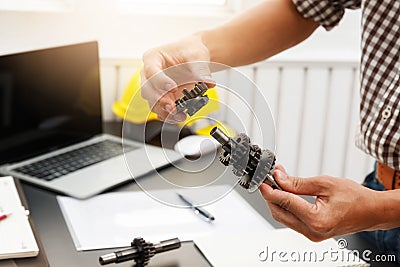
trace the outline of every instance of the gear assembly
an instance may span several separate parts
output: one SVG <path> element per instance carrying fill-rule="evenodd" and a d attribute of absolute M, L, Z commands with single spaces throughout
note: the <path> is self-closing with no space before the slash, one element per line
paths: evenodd
<path fill-rule="evenodd" d="M 207 95 L 204 95 L 205 93 L 208 89 L 207 85 L 201 82 L 197 82 L 191 91 L 187 91 L 187 89 L 183 89 L 183 91 L 182 91 L 184 95 L 183 97 L 175 101 L 177 111 L 180 112 L 184 112 L 191 116 L 192 116 L 199 110 L 208 103 L 209 99 Z"/>
<path fill-rule="evenodd" d="M 255 192 L 262 183 L 266 183 L 275 189 L 283 190 L 274 179 L 273 172 L 275 165 L 275 156 L 273 152 L 267 149 L 262 149 L 257 145 L 251 144 L 250 139 L 246 134 L 242 133 L 233 138 L 229 137 L 217 127 L 214 127 L 209 134 L 220 143 L 223 150 L 219 158 L 222 164 L 226 166 L 232 165 L 234 175 L 240 177 L 239 184 L 250 192 Z"/>
<path fill-rule="evenodd" d="M 255 192 L 262 183 L 266 183 L 275 189 L 283 190 L 275 180 L 273 173 L 275 165 L 275 154 L 271 151 L 267 149 L 262 149 L 257 145 L 251 144 L 250 139 L 246 134 L 242 133 L 233 138 L 228 136 L 221 130 L 217 127 L 214 127 L 209 134 L 220 143 L 223 150 L 219 158 L 222 164 L 226 166 L 232 165 L 234 175 L 239 176 L 239 184 L 250 192 Z M 184 97 L 176 101 L 177 110 L 181 112 L 185 112 L 191 116 L 197 112 L 202 107 L 207 104 L 209 98 L 205 94 L 208 88 L 204 83 L 197 83 L 193 89 L 189 92 L 185 89 L 183 91 Z"/>
<path fill-rule="evenodd" d="M 142 238 L 139 237 L 134 239 L 131 243 L 131 247 L 126 249 L 119 250 L 99 257 L 99 262 L 101 265 L 105 265 L 113 263 L 120 263 L 131 260 L 135 261 L 134 267 L 143 267 L 147 265 L 151 257 L 152 257 L 156 254 L 180 248 L 181 244 L 180 239 L 176 238 L 165 240 L 154 244 L 146 241 Z"/>

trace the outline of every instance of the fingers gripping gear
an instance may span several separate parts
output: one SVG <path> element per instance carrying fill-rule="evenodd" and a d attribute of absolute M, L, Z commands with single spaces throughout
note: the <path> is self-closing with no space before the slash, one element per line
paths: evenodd
<path fill-rule="evenodd" d="M 273 172 L 275 165 L 275 156 L 273 152 L 267 149 L 263 150 L 257 145 L 252 145 L 248 136 L 242 133 L 232 139 L 224 134 L 221 130 L 216 127 L 211 130 L 210 134 L 222 145 L 223 150 L 219 159 L 226 166 L 231 165 L 233 168 L 233 172 L 236 176 L 240 177 L 239 184 L 250 192 L 254 192 L 263 182 L 268 184 L 277 189 L 281 189 L 279 185 L 276 182 L 273 176 Z"/>
<path fill-rule="evenodd" d="M 207 85 L 201 82 L 198 82 L 190 92 L 185 89 L 182 91 L 184 95 L 183 97 L 175 101 L 177 111 L 180 112 L 185 112 L 189 115 L 192 116 L 205 105 L 208 103 L 209 99 L 207 95 L 204 95 L 208 89 Z"/>

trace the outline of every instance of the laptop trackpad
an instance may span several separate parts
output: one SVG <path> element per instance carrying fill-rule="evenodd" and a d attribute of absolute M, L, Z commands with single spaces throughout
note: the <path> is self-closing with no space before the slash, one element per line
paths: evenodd
<path fill-rule="evenodd" d="M 61 187 L 64 192 L 78 198 L 84 198 L 101 192 L 116 185 L 130 180 L 134 181 L 131 174 L 129 172 L 122 155 L 105 161 L 98 164 L 95 164 L 62 177 L 53 181 L 52 184 L 57 187 Z"/>

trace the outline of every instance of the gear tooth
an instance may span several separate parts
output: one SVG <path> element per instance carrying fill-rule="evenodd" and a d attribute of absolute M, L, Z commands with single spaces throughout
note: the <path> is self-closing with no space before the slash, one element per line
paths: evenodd
<path fill-rule="evenodd" d="M 249 183 L 251 179 L 248 175 L 246 175 L 242 176 L 239 180 L 239 185 L 240 185 L 245 188 L 247 189 L 249 187 Z"/>
<path fill-rule="evenodd" d="M 249 183 L 245 183 L 239 182 L 239 185 L 244 188 L 247 189 L 249 188 L 250 184 Z"/>
<path fill-rule="evenodd" d="M 219 159 L 222 164 L 226 166 L 230 165 L 229 164 L 231 159 L 231 155 L 227 152 L 226 151 L 222 151 L 219 156 Z"/>
<path fill-rule="evenodd" d="M 232 146 L 231 158 L 230 163 L 234 168 L 234 174 L 237 176 L 242 176 L 245 174 L 249 156 L 250 148 L 250 139 L 245 134 L 241 133 L 233 140 L 236 142 L 232 142 L 231 146 Z"/>

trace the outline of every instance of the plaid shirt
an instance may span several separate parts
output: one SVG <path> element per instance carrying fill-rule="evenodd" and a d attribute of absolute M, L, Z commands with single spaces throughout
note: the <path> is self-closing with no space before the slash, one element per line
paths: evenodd
<path fill-rule="evenodd" d="M 400 68 L 400 0 L 292 0 L 298 11 L 303 17 L 314 20 L 328 30 L 337 25 L 343 16 L 346 8 L 353 9 L 362 8 L 362 53 L 360 75 L 361 73 L 361 83 L 360 92 L 361 96 L 360 113 L 360 127 L 356 139 L 356 145 L 361 149 L 378 160 L 397 170 L 400 170 Z"/>

